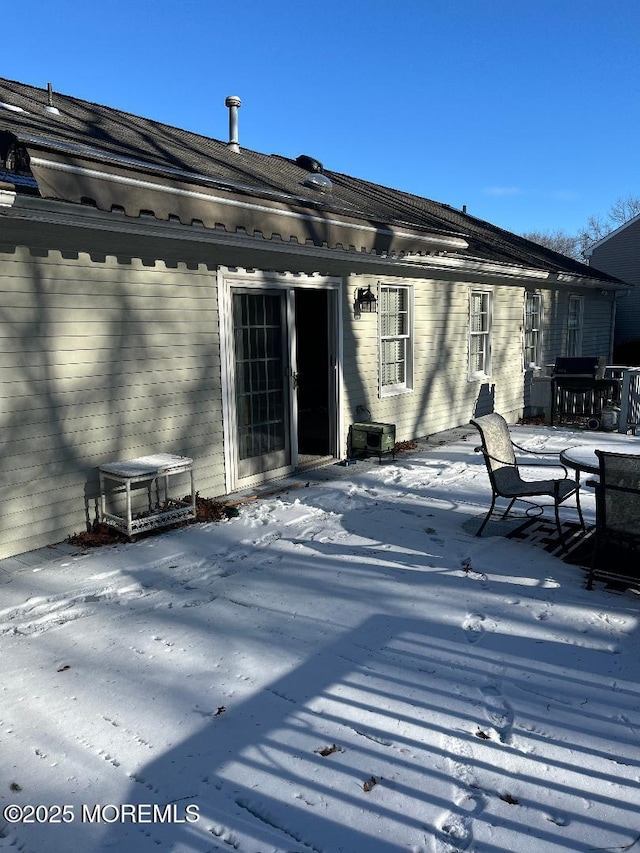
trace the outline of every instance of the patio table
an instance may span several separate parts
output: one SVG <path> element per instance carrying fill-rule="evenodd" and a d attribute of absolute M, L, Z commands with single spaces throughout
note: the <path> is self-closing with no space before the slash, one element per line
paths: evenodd
<path fill-rule="evenodd" d="M 593 475 L 599 474 L 599 462 L 595 449 L 611 452 L 633 455 L 640 455 L 640 440 L 631 438 L 620 441 L 600 441 L 597 445 L 580 445 L 567 448 L 560 453 L 560 462 L 566 467 L 575 470 L 577 483 L 581 472 Z"/>
<path fill-rule="evenodd" d="M 599 460 L 595 452 L 595 449 L 632 455 L 640 455 L 640 441 L 634 437 L 617 441 L 604 439 L 597 444 L 572 446 L 560 452 L 560 462 L 566 467 L 574 470 L 577 489 L 576 494 L 576 502 L 580 512 L 580 476 L 582 472 L 594 476 L 599 474 Z"/>

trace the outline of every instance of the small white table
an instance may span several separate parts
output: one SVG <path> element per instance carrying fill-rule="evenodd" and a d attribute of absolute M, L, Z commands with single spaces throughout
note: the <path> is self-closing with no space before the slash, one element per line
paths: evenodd
<path fill-rule="evenodd" d="M 126 534 L 130 540 L 135 534 L 196 517 L 196 501 L 193 471 L 193 460 L 187 457 L 168 454 L 157 454 L 99 466 L 101 522 Z M 179 474 L 187 473 L 190 479 L 190 497 L 178 499 L 169 497 L 169 478 Z M 148 509 L 132 518 L 132 486 L 146 483 Z M 107 495 L 114 487 L 124 491 L 125 504 L 124 515 L 107 509 Z M 155 484 L 155 505 L 152 494 Z M 108 489 L 109 481 L 113 486 Z"/>

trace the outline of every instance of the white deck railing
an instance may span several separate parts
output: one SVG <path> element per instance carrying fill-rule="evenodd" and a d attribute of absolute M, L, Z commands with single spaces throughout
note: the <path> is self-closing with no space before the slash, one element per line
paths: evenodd
<path fill-rule="evenodd" d="M 640 368 L 625 368 L 622 372 L 622 383 L 620 409 L 619 424 L 618 431 L 621 433 L 626 433 L 630 431 L 635 435 L 637 427 L 640 426 Z"/>

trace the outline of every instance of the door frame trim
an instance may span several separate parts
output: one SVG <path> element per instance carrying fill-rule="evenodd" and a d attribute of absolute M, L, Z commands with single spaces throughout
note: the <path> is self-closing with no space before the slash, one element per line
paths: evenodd
<path fill-rule="evenodd" d="M 334 409 L 332 434 L 334 438 L 332 452 L 335 457 L 339 456 L 338 439 L 342 422 L 342 321 L 341 278 L 315 274 L 274 273 L 270 272 L 219 267 L 217 271 L 217 290 L 220 339 L 222 412 L 224 445 L 225 488 L 227 494 L 262 482 L 291 474 L 297 466 L 297 454 L 296 427 L 297 421 L 296 396 L 290 386 L 288 414 L 291 432 L 291 458 L 289 466 L 240 479 L 237 467 L 237 432 L 235 406 L 235 370 L 232 298 L 235 289 L 280 290 L 286 292 L 287 320 L 289 324 L 287 337 L 289 350 L 287 374 L 292 386 L 292 374 L 296 369 L 295 343 L 297 331 L 295 327 L 293 307 L 294 290 L 302 288 L 329 290 L 335 295 L 329 301 L 329 348 L 332 355 L 330 368 L 334 374 L 330 383 Z"/>

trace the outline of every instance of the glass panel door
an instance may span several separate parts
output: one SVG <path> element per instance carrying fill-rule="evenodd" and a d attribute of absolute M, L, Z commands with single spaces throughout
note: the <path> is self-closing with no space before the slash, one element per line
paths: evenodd
<path fill-rule="evenodd" d="M 234 291 L 233 298 L 233 313 L 236 386 L 235 390 L 238 446 L 238 477 L 243 478 L 289 465 L 290 457 L 288 384 L 286 374 L 287 360 L 285 294 L 271 291 L 258 291 Z"/>

